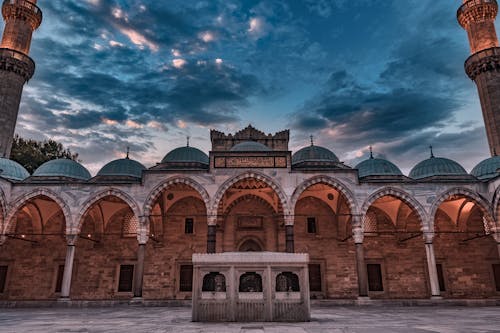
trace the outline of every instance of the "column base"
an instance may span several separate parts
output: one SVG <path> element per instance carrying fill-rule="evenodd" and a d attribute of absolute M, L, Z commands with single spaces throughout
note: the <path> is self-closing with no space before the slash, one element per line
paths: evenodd
<path fill-rule="evenodd" d="M 430 299 L 433 300 L 441 300 L 444 298 L 441 296 L 431 296 Z"/>
<path fill-rule="evenodd" d="M 130 304 L 133 305 L 139 305 L 143 303 L 144 299 L 141 297 L 134 297 L 130 300 Z"/>
<path fill-rule="evenodd" d="M 71 300 L 69 297 L 60 297 L 57 300 L 57 302 L 67 303 L 72 301 Z"/>

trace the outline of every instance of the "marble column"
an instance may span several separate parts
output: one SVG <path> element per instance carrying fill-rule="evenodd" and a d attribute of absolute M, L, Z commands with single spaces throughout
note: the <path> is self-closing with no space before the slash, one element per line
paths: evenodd
<path fill-rule="evenodd" d="M 149 240 L 147 227 L 145 218 L 141 218 L 139 222 L 139 228 L 137 238 L 138 242 L 137 259 L 134 271 L 134 281 L 133 292 L 134 298 L 142 298 L 143 285 L 144 267 L 145 254 L 147 241 Z"/>
<path fill-rule="evenodd" d="M 361 216 L 357 215 L 352 215 L 352 230 L 356 251 L 356 262 L 358 279 L 358 283 L 359 297 L 368 297 L 368 285 L 367 268 L 365 263 L 364 248 L 363 242 L 364 238 L 364 234 L 363 229 L 362 220 Z"/>
<path fill-rule="evenodd" d="M 207 253 L 216 253 L 216 225 L 210 225 L 208 226 L 207 239 Z"/>
<path fill-rule="evenodd" d="M 286 246 L 286 252 L 290 253 L 294 253 L 294 226 L 292 225 L 287 225 L 285 226 Z"/>
<path fill-rule="evenodd" d="M 434 233 L 432 232 L 424 232 L 424 237 L 426 253 L 427 263 L 428 267 L 429 279 L 431 290 L 431 298 L 440 298 L 440 291 L 439 282 L 433 245 Z"/>
<path fill-rule="evenodd" d="M 73 268 L 75 252 L 75 242 L 79 235 L 66 235 L 67 243 L 67 249 L 64 268 L 62 285 L 61 288 L 61 292 L 60 299 L 69 299 L 72 279 Z"/>

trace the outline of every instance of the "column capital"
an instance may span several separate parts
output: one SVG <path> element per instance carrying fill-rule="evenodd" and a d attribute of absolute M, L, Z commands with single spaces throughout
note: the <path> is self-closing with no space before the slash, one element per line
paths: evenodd
<path fill-rule="evenodd" d="M 68 246 L 75 246 L 76 240 L 78 239 L 78 235 L 76 234 L 67 234 L 66 237 L 66 241 Z"/>
<path fill-rule="evenodd" d="M 435 233 L 432 231 L 424 231 L 423 234 L 423 238 L 425 243 L 428 244 L 432 244 L 433 242 L 434 236 L 435 238 Z"/>
<path fill-rule="evenodd" d="M 213 215 L 213 214 L 211 215 L 207 215 L 207 224 L 210 226 L 216 226 L 217 224 L 217 215 Z"/>
<path fill-rule="evenodd" d="M 293 226 L 294 224 L 295 216 L 290 214 L 288 215 L 284 215 L 284 218 L 285 226 Z"/>
<path fill-rule="evenodd" d="M 137 234 L 137 238 L 139 245 L 144 245 L 148 242 L 149 238 L 148 234 L 146 232 L 142 232 L 142 231 Z"/>

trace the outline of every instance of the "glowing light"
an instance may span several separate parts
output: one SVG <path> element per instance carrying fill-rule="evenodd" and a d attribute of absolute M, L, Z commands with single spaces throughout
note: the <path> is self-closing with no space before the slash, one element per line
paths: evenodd
<path fill-rule="evenodd" d="M 88 234 L 87 237 L 90 238 L 91 238 L 91 234 Z"/>
<path fill-rule="evenodd" d="M 180 69 L 181 68 L 187 64 L 187 61 L 183 59 L 179 59 L 181 58 L 172 60 L 172 65 L 176 68 Z"/>
<path fill-rule="evenodd" d="M 23 234 L 22 233 L 21 238 L 25 238 L 27 236 Z"/>

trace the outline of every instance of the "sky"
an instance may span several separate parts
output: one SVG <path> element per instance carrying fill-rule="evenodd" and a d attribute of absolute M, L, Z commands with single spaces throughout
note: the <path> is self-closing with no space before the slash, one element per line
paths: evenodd
<path fill-rule="evenodd" d="M 406 175 L 417 162 L 429 157 L 429 145 L 433 145 L 435 155 L 456 160 L 468 170 L 489 155 L 479 100 L 475 85 L 464 73 L 463 64 L 470 52 L 466 33 L 456 22 L 456 11 L 462 2 L 458 0 L 173 0 L 165 1 L 138 0 L 40 0 L 37 5 L 43 10 L 43 24 L 34 34 L 30 55 L 37 63 L 36 74 L 24 88 L 16 132 L 24 137 L 38 139 L 53 138 L 80 155 L 81 162 L 94 174 L 107 162 L 124 156 L 130 146 L 130 156 L 149 167 L 160 161 L 170 150 L 185 145 L 189 135 L 191 145 L 208 153 L 210 149 L 210 128 L 232 133 L 250 124 L 267 133 L 290 129 L 290 150 L 295 151 L 309 144 L 311 134 L 315 144 L 331 149 L 344 163 L 352 166 L 368 157 L 369 146 L 373 146 L 374 156 L 388 159 L 400 167 Z"/>

